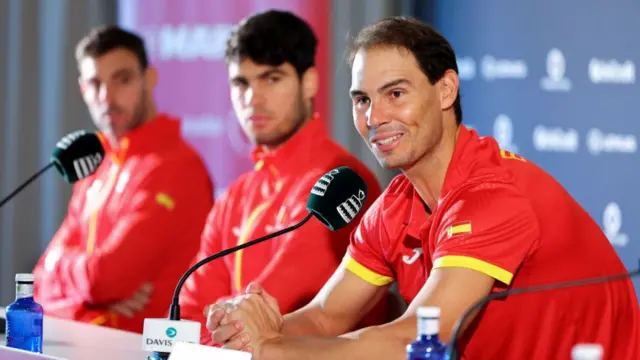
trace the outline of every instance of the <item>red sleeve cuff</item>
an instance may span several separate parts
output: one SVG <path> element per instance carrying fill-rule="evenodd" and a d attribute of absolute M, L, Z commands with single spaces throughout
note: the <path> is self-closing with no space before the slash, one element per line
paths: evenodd
<path fill-rule="evenodd" d="M 384 286 L 394 281 L 393 277 L 381 274 L 366 267 L 356 260 L 348 253 L 344 256 L 344 266 L 351 272 L 370 284 L 377 286 Z"/>

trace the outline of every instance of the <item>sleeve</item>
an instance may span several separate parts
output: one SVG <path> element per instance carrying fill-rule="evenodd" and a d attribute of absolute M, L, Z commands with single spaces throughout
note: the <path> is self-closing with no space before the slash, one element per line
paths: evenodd
<path fill-rule="evenodd" d="M 382 202 L 382 196 L 375 201 L 375 203 L 367 211 L 354 231 L 352 232 L 347 254 L 343 260 L 347 269 L 362 279 L 371 284 L 377 286 L 386 286 L 394 281 L 393 274 L 385 259 L 382 243 L 389 241 L 387 233 L 381 220 Z"/>
<path fill-rule="evenodd" d="M 180 166 L 168 164 L 150 173 L 146 181 L 140 184 L 129 199 L 117 222 L 100 247 L 90 254 L 83 249 L 67 249 L 58 260 L 52 275 L 53 279 L 73 298 L 80 299 L 88 305 L 101 306 L 130 296 L 146 281 L 154 275 L 149 272 L 157 267 L 157 260 L 166 258 L 165 254 L 175 240 L 176 228 L 195 226 L 201 221 L 199 215 L 204 219 L 211 206 L 210 193 L 210 180 L 198 169 L 197 173 L 186 161 Z M 186 174 L 178 178 L 174 173 Z M 185 177 L 189 178 L 188 182 L 183 181 Z"/>
<path fill-rule="evenodd" d="M 209 332 L 206 328 L 206 319 L 203 313 L 204 307 L 231 295 L 231 277 L 223 259 L 217 259 L 201 267 L 192 274 L 185 283 L 181 291 L 179 300 L 180 306 L 181 318 L 201 322 L 201 344 L 213 344 Z M 225 194 L 217 200 L 207 219 L 202 235 L 200 250 L 193 262 L 194 264 L 211 255 L 223 250 L 221 233 L 225 205 L 228 205 Z"/>
<path fill-rule="evenodd" d="M 49 243 L 45 251 L 39 259 L 34 268 L 33 272 L 35 280 L 34 285 L 34 296 L 38 302 L 50 304 L 58 300 L 64 300 L 66 296 L 66 292 L 55 279 L 55 273 L 52 271 L 62 255 L 68 251 L 72 251 L 80 248 L 82 242 L 78 220 L 78 204 L 82 194 L 85 190 L 79 183 L 74 186 L 73 194 L 69 202 L 67 213 L 58 229 Z"/>
<path fill-rule="evenodd" d="M 456 267 L 470 268 L 490 276 L 506 285 L 510 284 L 514 274 L 527 256 L 539 244 L 539 228 L 536 216 L 528 200 L 516 189 L 505 185 L 489 186 L 485 184 L 461 192 L 450 204 L 449 208 L 445 213 L 437 230 L 438 235 L 433 256 L 433 268 Z"/>

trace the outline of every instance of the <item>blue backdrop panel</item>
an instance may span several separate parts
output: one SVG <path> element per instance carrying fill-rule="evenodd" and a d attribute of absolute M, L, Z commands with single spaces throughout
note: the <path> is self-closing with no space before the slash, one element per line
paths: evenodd
<path fill-rule="evenodd" d="M 422 18 L 434 24 L 451 42 L 457 54 L 460 68 L 464 122 L 476 128 L 481 134 L 495 136 L 504 148 L 516 151 L 544 168 L 557 178 L 603 228 L 627 267 L 632 270 L 639 266 L 640 250 L 640 209 L 638 183 L 640 172 L 637 138 L 640 134 L 640 88 L 636 67 L 640 62 L 640 2 L 635 0 L 531 1 L 488 0 L 480 1 L 455 0 L 438 0 L 430 11 L 432 19 Z M 640 297 L 640 280 L 635 280 L 636 292 Z"/>

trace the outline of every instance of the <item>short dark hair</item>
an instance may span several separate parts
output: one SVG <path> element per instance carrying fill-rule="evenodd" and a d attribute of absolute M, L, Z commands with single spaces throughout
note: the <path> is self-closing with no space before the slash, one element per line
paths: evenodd
<path fill-rule="evenodd" d="M 408 50 L 416 59 L 422 71 L 427 77 L 430 83 L 434 84 L 442 78 L 447 70 L 451 69 L 458 73 L 456 57 L 451 45 L 439 32 L 429 25 L 410 17 L 397 16 L 384 19 L 361 30 L 351 42 L 348 51 L 348 62 L 351 67 L 356 53 L 361 49 L 368 49 L 376 47 L 396 47 Z M 459 125 L 462 121 L 462 111 L 459 90 L 454 105 L 456 120 Z"/>
<path fill-rule="evenodd" d="M 149 64 L 144 42 L 142 38 L 134 33 L 112 25 L 98 27 L 91 30 L 76 46 L 76 59 L 79 63 L 84 57 L 90 57 L 94 58 L 99 57 L 114 49 L 121 48 L 131 51 L 138 58 L 141 69 L 145 70 Z"/>
<path fill-rule="evenodd" d="M 231 33 L 226 43 L 225 60 L 228 64 L 234 61 L 241 61 L 247 57 L 257 64 L 275 66 L 279 66 L 285 63 L 289 63 L 295 68 L 299 78 L 311 67 L 315 65 L 315 59 L 317 48 L 317 38 L 309 24 L 299 17 L 288 11 L 274 10 L 268 10 L 254 15 L 240 22 Z"/>

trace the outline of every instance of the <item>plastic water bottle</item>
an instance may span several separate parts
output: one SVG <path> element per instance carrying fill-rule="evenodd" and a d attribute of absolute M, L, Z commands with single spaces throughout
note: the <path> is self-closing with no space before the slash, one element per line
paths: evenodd
<path fill-rule="evenodd" d="M 33 294 L 34 275 L 30 274 L 16 274 L 16 300 L 6 308 L 6 346 L 37 353 L 42 353 L 43 336 L 43 310 L 42 306 L 34 301 Z"/>
<path fill-rule="evenodd" d="M 435 360 L 448 359 L 446 352 L 446 345 L 440 342 L 438 334 L 439 333 L 440 307 L 420 307 L 417 312 L 418 324 L 418 332 L 417 339 L 406 347 L 407 360 L 415 360 L 430 359 Z"/>
<path fill-rule="evenodd" d="M 603 356 L 603 347 L 599 344 L 577 344 L 572 348 L 571 359 L 574 360 L 601 360 Z"/>

